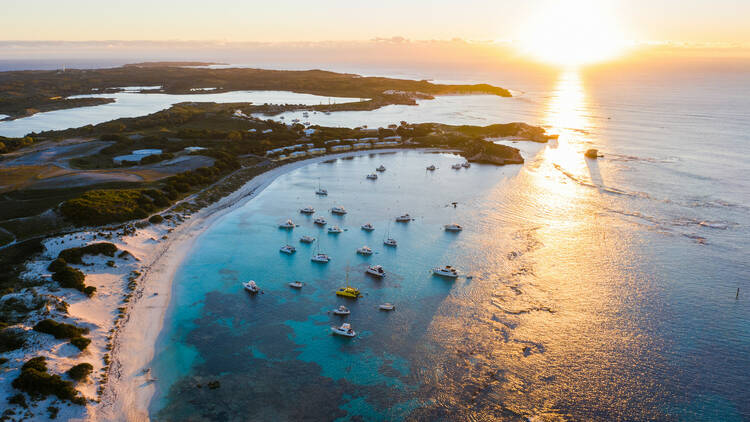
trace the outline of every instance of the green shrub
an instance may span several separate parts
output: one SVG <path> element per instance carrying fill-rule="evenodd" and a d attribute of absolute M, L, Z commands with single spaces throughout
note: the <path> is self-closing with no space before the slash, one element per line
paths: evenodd
<path fill-rule="evenodd" d="M 24 409 L 28 408 L 28 403 L 27 403 L 25 395 L 22 393 L 18 393 L 8 398 L 8 403 L 14 405 L 12 404 L 18 405 Z"/>
<path fill-rule="evenodd" d="M 87 286 L 83 288 L 82 292 L 88 296 L 88 297 L 92 297 L 96 292 L 97 291 L 96 287 L 92 286 Z"/>
<path fill-rule="evenodd" d="M 57 339 L 71 339 L 79 337 L 83 334 L 90 332 L 87 328 L 83 328 L 70 324 L 60 323 L 51 319 L 46 319 L 37 323 L 33 328 L 35 331 L 52 335 Z"/>
<path fill-rule="evenodd" d="M 0 357 L 0 365 L 3 365 L 9 361 L 9 359 L 4 357 Z"/>
<path fill-rule="evenodd" d="M 142 190 L 132 189 L 115 189 L 113 190 L 89 190 L 79 197 L 63 202 L 59 209 L 64 217 L 79 225 L 99 225 L 136 219 L 146 218 L 150 212 L 157 209 L 153 199 Z"/>
<path fill-rule="evenodd" d="M 24 331 L 20 329 L 7 328 L 0 331 L 0 353 L 4 353 L 10 351 L 16 350 L 24 346 L 25 342 L 25 335 Z"/>
<path fill-rule="evenodd" d="M 57 417 L 59 412 L 59 408 L 52 406 L 50 406 L 47 408 L 49 419 L 53 420 Z"/>
<path fill-rule="evenodd" d="M 158 224 L 163 222 L 164 218 L 160 215 L 156 214 L 157 215 L 154 215 L 149 218 L 149 222 L 153 224 Z"/>
<path fill-rule="evenodd" d="M 63 400 L 67 400 L 80 405 L 85 405 L 85 400 L 73 386 L 71 382 L 63 380 L 59 375 L 47 373 L 46 366 L 46 359 L 43 357 L 37 357 L 31 359 L 24 364 L 18 377 L 12 382 L 12 386 L 18 390 L 25 392 L 31 395 L 42 396 L 54 395 Z"/>
<path fill-rule="evenodd" d="M 91 343 L 91 340 L 87 338 L 80 336 L 71 339 L 70 342 L 72 344 L 82 351 L 86 349 L 89 344 Z"/>
<path fill-rule="evenodd" d="M 81 363 L 70 368 L 67 372 L 68 376 L 72 379 L 77 381 L 81 381 L 87 378 L 89 374 L 93 371 L 93 366 L 88 363 Z"/>
<path fill-rule="evenodd" d="M 107 242 L 98 242 L 100 243 L 95 243 L 81 247 L 70 248 L 61 251 L 58 256 L 58 259 L 63 259 L 65 262 L 73 264 L 83 264 L 82 257 L 85 255 L 99 255 L 99 254 L 113 257 L 118 250 L 114 244 Z"/>
<path fill-rule="evenodd" d="M 74 288 L 81 291 L 86 287 L 84 283 L 85 277 L 84 273 L 77 269 L 73 268 L 69 266 L 66 267 L 52 275 L 52 279 L 60 284 L 61 287 L 68 288 Z"/>
<path fill-rule="evenodd" d="M 48 265 L 48 270 L 53 273 L 60 271 L 67 267 L 67 263 L 65 259 L 58 257 L 58 258 L 51 262 L 49 266 Z"/>

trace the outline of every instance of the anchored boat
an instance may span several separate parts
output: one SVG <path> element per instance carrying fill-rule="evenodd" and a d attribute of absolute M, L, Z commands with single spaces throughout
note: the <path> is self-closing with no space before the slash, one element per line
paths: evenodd
<path fill-rule="evenodd" d="M 347 337 L 354 337 L 356 336 L 356 332 L 352 329 L 350 324 L 348 323 L 343 323 L 341 326 L 337 327 L 331 327 L 331 330 L 334 334 Z"/>
<path fill-rule="evenodd" d="M 433 268 L 432 271 L 433 274 L 439 276 L 450 278 L 456 278 L 458 277 L 458 273 L 456 269 L 449 265 L 446 266 L 441 268 Z"/>
<path fill-rule="evenodd" d="M 366 271 L 366 273 L 372 275 L 376 277 L 381 278 L 386 276 L 386 273 L 381 265 L 370 265 Z"/>
<path fill-rule="evenodd" d="M 242 283 L 243 286 L 245 290 L 252 294 L 257 294 L 260 290 L 255 281 L 251 280 L 250 281 Z"/>

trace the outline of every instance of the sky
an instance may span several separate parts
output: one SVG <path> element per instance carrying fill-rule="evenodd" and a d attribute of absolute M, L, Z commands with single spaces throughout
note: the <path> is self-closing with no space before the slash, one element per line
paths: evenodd
<path fill-rule="evenodd" d="M 368 40 L 379 37 L 401 36 L 409 39 L 422 40 L 460 38 L 470 40 L 512 40 L 523 36 L 525 30 L 535 22 L 535 17 L 557 6 L 587 0 L 460 0 L 381 0 L 373 1 L 351 0 L 290 0 L 262 1 L 232 0 L 3 0 L 0 4 L 0 40 L 55 40 L 78 41 L 107 40 L 206 40 L 235 42 L 258 41 L 264 42 Z M 626 39 L 639 42 L 656 41 L 744 44 L 750 43 L 750 0 L 601 0 L 594 3 L 598 6 L 604 5 L 617 24 L 619 33 Z M 560 21 L 560 29 L 564 30 L 566 22 Z"/>

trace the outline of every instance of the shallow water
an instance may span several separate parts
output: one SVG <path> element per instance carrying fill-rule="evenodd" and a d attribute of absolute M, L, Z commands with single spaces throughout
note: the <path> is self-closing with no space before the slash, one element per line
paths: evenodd
<path fill-rule="evenodd" d="M 202 236 L 179 273 L 154 368 L 160 380 L 151 415 L 166 420 L 203 417 L 214 420 L 245 419 L 484 420 L 529 418 L 581 420 L 742 420 L 750 418 L 750 316 L 747 253 L 750 248 L 750 190 L 746 149 L 750 123 L 743 116 L 750 107 L 746 74 L 696 74 L 695 79 L 666 75 L 581 75 L 564 72 L 550 89 L 529 90 L 501 113 L 481 101 L 474 111 L 472 97 L 448 97 L 449 101 L 464 101 L 465 110 L 434 109 L 448 124 L 465 118 L 542 123 L 561 138 L 548 144 L 516 143 L 527 159 L 526 165 L 500 168 L 477 165 L 453 172 L 454 155 L 407 152 L 310 165 L 281 177 L 253 201 L 217 222 Z M 353 341 L 330 336 L 328 327 L 339 321 L 326 313 L 340 302 L 332 292 L 343 284 L 348 265 L 350 282 L 365 292 L 349 319 L 360 334 Z M 295 210 L 309 204 L 348 231 L 337 236 L 322 233 Z M 313 249 L 296 241 L 304 233 L 322 238 L 321 249 L 334 257 L 330 264 L 321 266 L 308 261 Z M 474 277 L 451 282 L 430 276 L 428 268 L 450 262 Z M 409 211 L 417 219 L 406 225 L 391 223 L 390 230 L 400 243 L 393 251 L 381 246 L 383 232 L 395 215 Z M 366 261 L 384 265 L 389 274 L 382 282 L 366 278 L 362 272 Z M 266 292 L 254 298 L 246 295 L 238 283 L 253 277 Z M 363 178 L 382 162 L 389 170 L 374 183 Z M 353 249 L 367 243 L 379 252 L 368 259 L 357 256 Z M 583 159 L 582 152 L 595 145 L 606 155 L 597 161 Z M 290 233 L 275 228 L 287 216 L 302 225 Z M 440 229 L 453 220 L 467 228 L 455 236 Z M 329 215 L 327 210 L 338 203 L 351 211 L 341 219 Z M 281 255 L 277 248 L 288 242 L 300 248 L 294 256 Z M 313 192 L 319 178 L 332 195 L 317 199 Z M 386 313 L 374 309 L 383 300 L 396 303 L 396 312 Z M 301 291 L 292 291 L 285 283 L 297 278 L 308 283 Z M 368 236 L 357 227 L 369 220 L 379 229 Z M 320 117 L 354 123 L 350 113 Z M 431 174 L 423 168 L 434 161 L 440 168 Z M 207 389 L 207 381 L 220 380 L 220 388 Z"/>
<path fill-rule="evenodd" d="M 160 111 L 180 102 L 213 102 L 220 103 L 251 102 L 257 104 L 300 104 L 311 105 L 359 101 L 358 98 L 327 97 L 283 91 L 237 91 L 218 93 L 186 94 L 179 95 L 125 91 L 109 94 L 78 95 L 70 98 L 114 98 L 115 102 L 107 104 L 46 112 L 10 121 L 0 122 L 0 136 L 19 137 L 29 133 L 63 129 L 101 123 L 115 119 L 142 116 Z"/>

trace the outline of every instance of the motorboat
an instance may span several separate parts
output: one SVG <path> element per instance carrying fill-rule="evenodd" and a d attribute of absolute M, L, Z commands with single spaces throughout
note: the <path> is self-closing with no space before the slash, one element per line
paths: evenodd
<path fill-rule="evenodd" d="M 290 245 L 286 244 L 288 245 L 285 245 L 280 248 L 280 252 L 287 254 L 292 254 L 296 252 L 296 248 L 294 246 Z"/>
<path fill-rule="evenodd" d="M 372 255 L 373 253 L 372 249 L 370 247 L 366 246 L 362 246 L 356 250 L 357 254 L 364 255 Z"/>
<path fill-rule="evenodd" d="M 250 281 L 242 283 L 243 286 L 245 290 L 252 294 L 257 294 L 260 290 L 260 289 L 256 283 L 255 281 L 251 280 Z"/>
<path fill-rule="evenodd" d="M 460 165 L 464 168 L 468 168 L 467 169 L 471 167 L 471 165 L 468 161 L 463 163 Z"/>
<path fill-rule="evenodd" d="M 326 254 L 322 253 L 316 253 L 311 259 L 311 261 L 321 263 L 327 263 L 330 261 L 330 257 Z"/>
<path fill-rule="evenodd" d="M 432 271 L 433 274 L 439 276 L 450 278 L 456 278 L 458 277 L 458 273 L 456 269 L 449 265 L 441 268 L 433 268 Z"/>
<path fill-rule="evenodd" d="M 315 241 L 315 237 L 305 235 L 300 238 L 300 242 L 305 243 L 312 243 Z"/>
<path fill-rule="evenodd" d="M 339 296 L 351 298 L 356 299 L 361 296 L 361 295 L 360 291 L 356 288 L 349 286 L 345 286 L 347 287 L 343 287 L 339 288 L 336 292 L 336 295 Z"/>
<path fill-rule="evenodd" d="M 370 223 L 366 223 L 361 226 L 361 229 L 367 231 L 372 231 L 375 229 L 373 225 Z"/>
<path fill-rule="evenodd" d="M 300 209 L 300 213 L 307 214 L 311 214 L 315 213 L 315 209 L 309 206 Z"/>
<path fill-rule="evenodd" d="M 381 265 L 369 265 L 365 273 L 381 278 L 386 276 L 386 273 Z"/>
<path fill-rule="evenodd" d="M 314 224 L 319 225 L 325 226 L 327 223 L 327 222 L 324 217 L 319 217 L 314 220 Z"/>
<path fill-rule="evenodd" d="M 351 313 L 349 309 L 345 306 L 342 305 L 340 306 L 332 311 L 332 312 L 334 315 L 343 316 L 348 315 Z"/>
<path fill-rule="evenodd" d="M 309 113 L 307 112 L 303 112 L 302 115 L 304 117 L 309 117 Z"/>
<path fill-rule="evenodd" d="M 432 171 L 436 170 L 436 166 L 435 165 L 431 165 L 425 168 L 427 169 L 425 170 Z"/>
<path fill-rule="evenodd" d="M 345 208 L 341 206 L 337 206 L 332 208 L 331 211 L 332 214 L 341 215 L 347 214 L 347 212 Z"/>
<path fill-rule="evenodd" d="M 378 179 L 378 175 L 374 173 L 372 174 L 368 174 L 366 177 L 367 179 L 372 180 L 376 180 Z"/>
<path fill-rule="evenodd" d="M 413 219 L 412 218 L 408 213 L 397 217 L 396 216 L 396 221 L 399 222 L 409 222 Z"/>
<path fill-rule="evenodd" d="M 390 311 L 395 310 L 395 305 L 391 303 L 387 302 L 380 305 L 379 304 L 379 309 L 381 310 Z"/>
<path fill-rule="evenodd" d="M 461 225 L 454 223 L 446 225 L 445 224 L 444 228 L 446 231 L 455 232 L 459 232 L 463 230 L 463 228 Z"/>
<path fill-rule="evenodd" d="M 397 241 L 394 239 L 389 237 L 383 241 L 384 245 L 394 247 L 398 246 L 397 245 Z"/>
<path fill-rule="evenodd" d="M 381 172 L 387 171 L 386 170 L 386 168 L 381 164 L 380 166 L 376 168 L 376 171 Z"/>
<path fill-rule="evenodd" d="M 295 227 L 295 223 L 290 219 L 285 222 L 279 225 L 279 228 L 286 229 L 292 229 Z"/>
<path fill-rule="evenodd" d="M 460 164 L 455 164 L 450 167 L 455 170 L 460 170 L 462 167 L 463 166 L 459 163 Z"/>
<path fill-rule="evenodd" d="M 328 228 L 328 233 L 331 234 L 338 234 L 343 232 L 343 230 L 338 226 L 334 225 L 334 226 Z"/>
<path fill-rule="evenodd" d="M 304 283 L 300 281 L 295 281 L 288 283 L 288 285 L 293 288 L 300 289 L 303 287 Z"/>
<path fill-rule="evenodd" d="M 350 324 L 348 323 L 343 323 L 341 326 L 337 327 L 331 327 L 331 332 L 332 330 L 333 334 L 347 337 L 354 337 L 356 336 L 356 332 L 352 329 Z"/>

